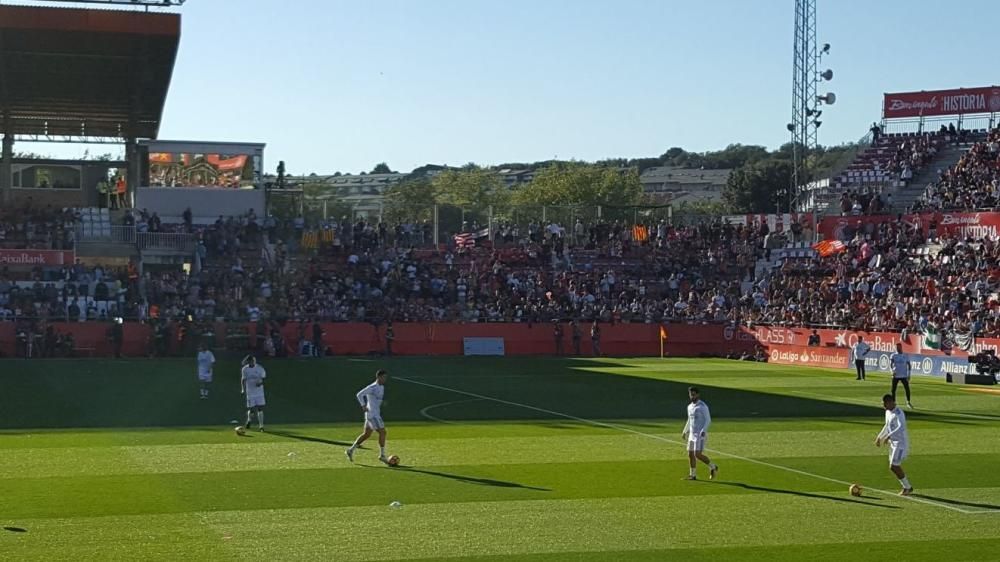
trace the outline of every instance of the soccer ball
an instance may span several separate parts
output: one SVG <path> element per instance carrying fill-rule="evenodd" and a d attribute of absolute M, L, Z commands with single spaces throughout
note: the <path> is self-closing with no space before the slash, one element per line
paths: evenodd
<path fill-rule="evenodd" d="M 850 485 L 849 491 L 852 496 L 859 497 L 863 494 L 863 489 L 860 485 L 855 483 Z"/>
<path fill-rule="evenodd" d="M 387 464 L 390 466 L 396 466 L 398 465 L 400 461 L 399 457 L 395 455 L 390 455 L 387 460 Z"/>
<path fill-rule="evenodd" d="M 242 426 L 237 426 L 233 429 L 237 435 L 245 435 L 245 428 Z"/>

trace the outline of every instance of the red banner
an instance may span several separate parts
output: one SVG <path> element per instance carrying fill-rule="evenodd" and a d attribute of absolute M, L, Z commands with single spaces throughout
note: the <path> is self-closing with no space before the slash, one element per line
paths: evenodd
<path fill-rule="evenodd" d="M 0 249 L 0 265 L 27 266 L 50 266 L 69 265 L 74 263 L 75 259 L 74 251 L 21 249 L 13 250 Z"/>
<path fill-rule="evenodd" d="M 973 213 L 940 213 L 932 213 L 903 215 L 902 223 L 912 227 L 920 228 L 925 236 L 929 234 L 931 223 L 935 223 L 937 235 L 948 234 L 955 237 L 977 239 L 1000 236 L 1000 213 L 989 212 Z M 862 215 L 860 216 L 825 217 L 821 220 L 818 229 L 824 240 L 848 240 L 859 230 L 870 224 L 875 225 L 897 221 L 896 215 Z"/>
<path fill-rule="evenodd" d="M 811 328 L 787 327 L 670 324 L 664 327 L 653 324 L 603 324 L 601 344 L 603 354 L 624 356 L 659 356 L 661 328 L 665 330 L 664 349 L 669 356 L 685 357 L 738 355 L 759 345 L 765 348 L 771 361 L 776 363 L 828 367 L 846 367 L 850 349 L 862 336 L 874 352 L 892 353 L 897 343 L 903 343 L 903 353 L 964 358 L 970 353 L 956 349 L 948 353 L 923 348 L 921 334 L 911 334 L 903 341 L 897 332 L 858 332 L 849 330 L 819 329 L 820 346 L 806 347 Z M 553 326 L 549 324 L 437 324 L 399 323 L 394 326 L 393 353 L 401 355 L 462 355 L 463 337 L 503 337 L 507 355 L 553 355 L 556 351 Z M 353 323 L 323 323 L 323 343 L 336 355 L 368 355 L 385 351 L 385 327 Z M 52 323 L 58 333 L 72 333 L 80 356 L 108 356 L 111 352 L 107 322 Z M 148 325 L 127 322 L 125 326 L 123 352 L 128 357 L 145 357 L 151 349 L 152 331 Z M 0 356 L 12 356 L 15 352 L 15 323 L 0 321 Z M 282 330 L 289 352 L 295 356 L 299 335 L 299 323 L 288 322 Z M 1000 339 L 977 338 L 971 351 L 975 353 L 1000 350 Z M 581 352 L 588 356 L 593 352 L 589 334 L 589 325 L 581 324 Z M 232 351 L 247 352 L 255 340 L 255 324 L 241 325 L 251 337 Z M 562 351 L 568 355 L 575 352 L 569 324 L 564 326 Z M 220 348 L 229 345 L 225 323 L 215 326 L 216 344 Z M 302 327 L 304 338 L 312 340 L 311 323 Z M 177 339 L 172 337 L 171 347 L 176 351 Z"/>
<path fill-rule="evenodd" d="M 883 117 L 887 119 L 911 117 L 949 115 L 991 113 L 1000 111 L 1000 87 L 991 86 L 977 88 L 913 92 L 885 94 L 884 99 Z"/>
<path fill-rule="evenodd" d="M 768 349 L 768 362 L 775 364 L 836 368 L 847 368 L 850 363 L 850 350 L 846 348 L 828 347 L 811 347 L 780 345 L 770 345 Z"/>

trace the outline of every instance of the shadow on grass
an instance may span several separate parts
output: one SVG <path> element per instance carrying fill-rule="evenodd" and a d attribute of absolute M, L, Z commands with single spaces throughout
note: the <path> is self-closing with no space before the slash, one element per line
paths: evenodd
<path fill-rule="evenodd" d="M 24 533 L 28 532 L 27 529 L 19 527 L 10 526 L 6 526 L 2 528 L 6 531 L 20 533 Z"/>
<path fill-rule="evenodd" d="M 649 378 L 652 367 L 606 359 L 537 359 L 508 357 L 495 360 L 484 358 L 406 358 L 406 384 L 389 383 L 392 400 L 392 421 L 425 421 L 421 411 L 432 405 L 465 397 L 492 398 L 448 410 L 447 421 L 560 421 L 568 432 L 581 426 L 554 412 L 565 412 L 586 420 L 678 420 L 682 425 L 688 403 L 687 389 L 692 383 L 701 387 L 702 395 L 718 418 L 816 419 L 871 418 L 874 423 L 885 416 L 878 404 L 867 406 L 763 392 L 738 387 L 712 386 L 712 379 L 696 372 L 676 372 L 677 381 Z M 80 363 L 42 360 L 18 364 L 17 370 L 3 370 L 4 414 L 0 424 L 7 430 L 46 428 L 210 426 L 230 417 L 239 405 L 238 396 L 220 394 L 217 401 L 191 401 L 195 383 L 180 376 L 182 360 L 143 361 L 139 377 L 135 365 L 99 360 L 86 363 L 93 370 L 80 377 Z M 268 384 L 269 408 L 281 413 L 283 423 L 298 424 L 353 422 L 357 419 L 356 391 L 371 380 L 371 363 L 335 357 L 320 361 L 270 361 L 267 368 L 276 374 Z M 239 374 L 234 362 L 231 369 L 219 367 L 216 384 L 237 386 Z M 724 369 L 753 376 L 758 371 L 740 371 L 741 363 L 726 364 Z M 510 375 L 524 378 L 524 383 L 508 380 Z M 662 370 L 670 370 L 673 363 L 665 360 Z M 946 423 L 968 423 L 938 418 L 931 418 Z M 720 370 L 718 365 L 709 365 L 708 372 Z"/>
<path fill-rule="evenodd" d="M 466 476 L 442 472 L 416 468 L 404 465 L 399 465 L 389 469 L 410 473 L 415 473 L 438 477 L 471 484 L 514 489 L 521 489 L 546 492 L 552 491 L 551 489 L 539 487 L 530 486 L 514 482 L 491 479 Z M 359 465 L 368 468 L 390 468 L 364 465 Z"/>
<path fill-rule="evenodd" d="M 280 430 L 269 430 L 268 433 L 270 434 L 297 440 L 330 445 L 348 447 L 352 445 L 352 442 L 348 442 L 332 440 Z"/>
<path fill-rule="evenodd" d="M 756 486 L 739 482 L 730 482 L 714 481 L 713 484 L 742 488 L 748 490 L 788 495 L 846 503 L 860 504 L 875 507 L 890 509 L 901 509 L 897 506 L 885 505 L 857 499 L 844 498 L 820 494 L 790 490 Z M 878 498 L 867 496 L 863 496 L 865 499 L 878 500 Z"/>
<path fill-rule="evenodd" d="M 932 496 L 924 494 L 913 494 L 914 496 L 946 504 L 996 511 L 1000 511 L 1000 506 L 996 505 L 970 502 L 956 500 Z"/>

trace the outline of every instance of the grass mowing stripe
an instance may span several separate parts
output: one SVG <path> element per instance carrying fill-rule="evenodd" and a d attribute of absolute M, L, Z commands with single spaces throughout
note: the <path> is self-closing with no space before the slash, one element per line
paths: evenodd
<path fill-rule="evenodd" d="M 909 412 L 919 414 L 923 413 L 945 417 L 957 417 L 980 420 L 993 421 L 1000 421 L 1000 416 L 995 416 L 971 414 L 958 412 L 946 412 L 914 408 Z M 788 393 L 810 398 L 828 400 L 834 400 L 847 403 L 868 406 L 873 406 L 872 402 L 865 401 L 853 398 L 826 394 L 810 393 L 799 391 L 790 390 Z"/>
<path fill-rule="evenodd" d="M 564 413 L 506 400 L 424 382 L 405 377 L 395 376 L 396 380 L 466 395 L 477 398 L 520 407 L 585 423 L 612 428 L 657 440 L 683 446 L 683 442 L 643 432 L 629 428 L 583 418 Z M 761 465 L 848 486 L 852 483 L 788 467 L 712 449 L 705 450 L 730 458 Z M 888 491 L 866 486 L 868 490 L 882 495 L 902 498 L 907 500 L 925 504 L 964 514 L 971 514 L 970 510 L 913 496 L 900 496 Z"/>

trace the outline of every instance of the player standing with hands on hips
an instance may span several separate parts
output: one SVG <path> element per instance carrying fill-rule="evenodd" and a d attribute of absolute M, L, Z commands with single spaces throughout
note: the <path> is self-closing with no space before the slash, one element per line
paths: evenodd
<path fill-rule="evenodd" d="M 870 346 L 864 342 L 863 337 L 859 335 L 858 340 L 854 345 L 852 349 L 852 353 L 857 373 L 857 380 L 865 380 L 865 358 L 870 351 Z"/>
<path fill-rule="evenodd" d="M 687 407 L 687 422 L 682 433 L 682 437 L 687 443 L 690 471 L 687 480 L 697 480 L 696 468 L 698 459 L 709 466 L 710 479 L 714 479 L 718 471 L 718 466 L 712 462 L 703 452 L 707 439 L 707 430 L 711 422 L 710 412 L 707 404 L 700 400 L 700 390 L 696 387 L 689 387 L 689 398 L 690 402 Z"/>
<path fill-rule="evenodd" d="M 897 387 L 900 382 L 902 383 L 905 391 L 907 407 L 912 409 L 911 396 L 909 381 L 911 373 L 911 364 L 908 357 L 902 353 L 902 343 L 896 343 L 896 352 L 890 356 L 890 362 L 892 370 L 892 381 L 891 394 L 895 400 L 897 392 Z"/>
<path fill-rule="evenodd" d="M 345 452 L 348 459 L 353 463 L 353 455 L 356 449 L 369 438 L 373 431 L 378 433 L 380 452 L 379 460 L 388 464 L 386 453 L 386 432 L 384 423 L 381 417 L 380 408 L 384 398 L 384 387 L 387 377 L 387 372 L 380 368 L 376 373 L 375 381 L 367 386 L 357 393 L 356 397 L 365 415 L 365 420 L 363 432 Z"/>
<path fill-rule="evenodd" d="M 898 479 L 902 487 L 899 495 L 906 496 L 913 494 L 913 487 L 906 476 L 901 464 L 908 454 L 908 435 L 905 416 L 902 410 L 896 406 L 895 399 L 892 394 L 885 394 L 882 399 L 885 412 L 885 425 L 876 438 L 875 445 L 879 447 L 886 442 L 890 445 L 889 462 L 891 471 Z"/>
<path fill-rule="evenodd" d="M 252 354 L 246 357 L 241 372 L 241 394 L 245 394 L 247 410 L 246 421 L 246 427 L 249 428 L 253 414 L 256 413 L 259 431 L 264 431 L 264 411 L 265 401 L 264 388 L 265 370 L 256 361 Z"/>

